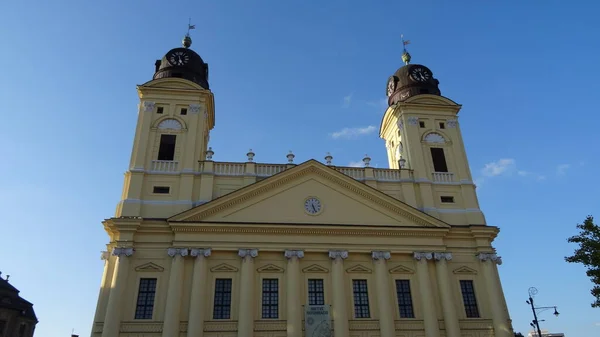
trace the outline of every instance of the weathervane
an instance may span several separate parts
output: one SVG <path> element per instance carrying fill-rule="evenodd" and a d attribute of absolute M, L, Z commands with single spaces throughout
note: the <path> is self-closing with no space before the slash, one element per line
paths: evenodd
<path fill-rule="evenodd" d="M 183 42 L 183 46 L 188 49 L 191 45 L 192 41 L 190 35 L 190 30 L 195 29 L 195 25 L 192 25 L 191 22 L 191 18 L 189 18 L 188 27 L 187 33 L 186 34 L 182 42 Z"/>
<path fill-rule="evenodd" d="M 401 38 L 403 46 L 403 51 L 402 58 L 403 62 L 407 65 L 410 63 L 411 57 L 411 56 L 406 49 L 406 45 L 410 44 L 410 40 L 404 40 L 403 34 L 401 34 Z"/>

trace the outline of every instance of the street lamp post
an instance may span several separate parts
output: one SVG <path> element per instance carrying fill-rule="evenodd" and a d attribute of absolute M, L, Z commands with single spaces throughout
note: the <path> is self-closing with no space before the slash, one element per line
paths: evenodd
<path fill-rule="evenodd" d="M 560 316 L 556 306 L 540 307 L 535 307 L 533 297 L 539 292 L 535 287 L 530 287 L 528 291 L 529 293 L 529 298 L 527 302 L 531 307 L 534 319 L 530 324 L 533 328 L 537 330 L 538 337 L 542 337 L 541 330 L 539 325 L 539 321 L 537 315 L 539 309 L 539 312 L 549 309 L 554 309 L 554 313 L 553 313 L 556 317 Z"/>

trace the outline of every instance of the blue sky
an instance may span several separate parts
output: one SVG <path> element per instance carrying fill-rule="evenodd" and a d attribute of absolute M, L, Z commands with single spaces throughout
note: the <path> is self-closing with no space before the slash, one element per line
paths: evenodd
<path fill-rule="evenodd" d="M 180 43 L 190 16 L 196 25 L 192 46 L 211 66 L 211 87 L 216 99 L 216 126 L 210 138 L 216 161 L 243 161 L 250 146 L 259 162 L 284 163 L 287 152 L 293 149 L 298 163 L 312 158 L 321 160 L 329 150 L 336 165 L 350 165 L 368 153 L 377 167 L 387 167 L 384 142 L 376 135 L 382 115 L 387 78 L 401 65 L 401 33 L 409 40 L 413 62 L 427 65 L 439 80 L 442 94 L 463 105 L 460 120 L 472 173 L 479 183 L 478 196 L 489 224 L 502 228 L 495 245 L 504 261 L 500 273 L 515 330 L 527 333 L 532 316 L 525 302 L 530 285 L 539 288 L 538 304 L 559 306 L 560 318 L 543 312 L 543 328 L 573 336 L 600 335 L 600 309 L 591 309 L 590 283 L 582 266 L 566 264 L 563 258 L 576 248 L 565 241 L 588 214 L 599 214 L 597 171 L 600 161 L 595 141 L 598 123 L 599 25 L 597 5 L 578 6 L 561 1 L 502 2 L 442 1 L 265 1 L 29 1 L 4 2 L 0 23 L 2 116 L 7 125 L 0 134 L 2 152 L 0 204 L 3 210 L 0 268 L 34 305 L 40 320 L 36 336 L 65 336 L 74 329 L 83 336 L 89 336 L 102 270 L 99 254 L 108 240 L 100 221 L 113 215 L 128 163 L 136 120 L 136 86 L 152 78 L 155 60 Z"/>

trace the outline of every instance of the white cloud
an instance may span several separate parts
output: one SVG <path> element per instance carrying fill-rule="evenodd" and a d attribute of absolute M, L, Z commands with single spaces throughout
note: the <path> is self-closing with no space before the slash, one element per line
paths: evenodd
<path fill-rule="evenodd" d="M 331 136 L 333 139 L 350 139 L 358 137 L 358 136 L 370 134 L 376 131 L 376 127 L 371 125 L 371 126 L 352 128 L 343 128 L 342 130 L 338 131 L 332 133 Z"/>
<path fill-rule="evenodd" d="M 517 173 L 519 176 L 528 177 L 532 177 L 536 179 L 537 180 L 545 180 L 546 178 L 546 176 L 538 174 L 533 172 L 521 170 L 517 171 Z"/>
<path fill-rule="evenodd" d="M 350 95 L 344 96 L 342 106 L 344 108 L 348 108 L 350 105 L 352 101 L 353 95 L 353 93 L 348 94 Z"/>
<path fill-rule="evenodd" d="M 383 109 L 383 110 L 387 109 L 388 105 L 387 97 L 385 97 L 375 101 L 366 101 L 365 103 L 370 106 L 375 107 L 379 109 Z"/>
<path fill-rule="evenodd" d="M 484 176 L 491 177 L 498 176 L 509 172 L 516 167 L 515 159 L 509 158 L 507 159 L 501 159 L 497 161 L 486 164 L 485 165 L 481 172 Z"/>
<path fill-rule="evenodd" d="M 570 164 L 560 164 L 562 165 L 558 165 L 556 171 L 558 175 L 564 175 L 566 172 L 571 166 Z"/>
<path fill-rule="evenodd" d="M 364 166 L 362 161 L 353 161 L 347 164 L 348 167 L 362 167 Z"/>

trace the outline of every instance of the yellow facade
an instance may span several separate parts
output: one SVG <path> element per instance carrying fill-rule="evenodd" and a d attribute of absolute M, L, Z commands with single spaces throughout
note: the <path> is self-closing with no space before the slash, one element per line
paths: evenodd
<path fill-rule="evenodd" d="M 306 162 L 274 164 L 255 163 L 251 152 L 247 162 L 213 162 L 211 149 L 207 147 L 210 130 L 216 125 L 213 93 L 183 78 L 160 78 L 138 86 L 140 101 L 137 125 L 130 166 L 125 176 L 122 199 L 114 216 L 102 222 L 110 239 L 103 257 L 105 265 L 92 332 L 92 337 L 140 336 L 189 337 L 280 337 L 303 337 L 305 307 L 312 300 L 331 306 L 333 331 L 336 337 L 409 337 L 512 336 L 512 329 L 496 265 L 501 262 L 491 244 L 499 229 L 488 225 L 479 207 L 457 119 L 460 106 L 445 97 L 423 94 L 391 106 L 384 115 L 379 136 L 386 141 L 390 169 L 341 167 L 310 160 Z M 435 147 L 445 154 L 448 172 L 435 172 L 430 148 Z M 164 135 L 176 136 L 171 160 L 159 160 Z M 264 309 L 265 285 L 270 285 L 271 300 Z"/>

